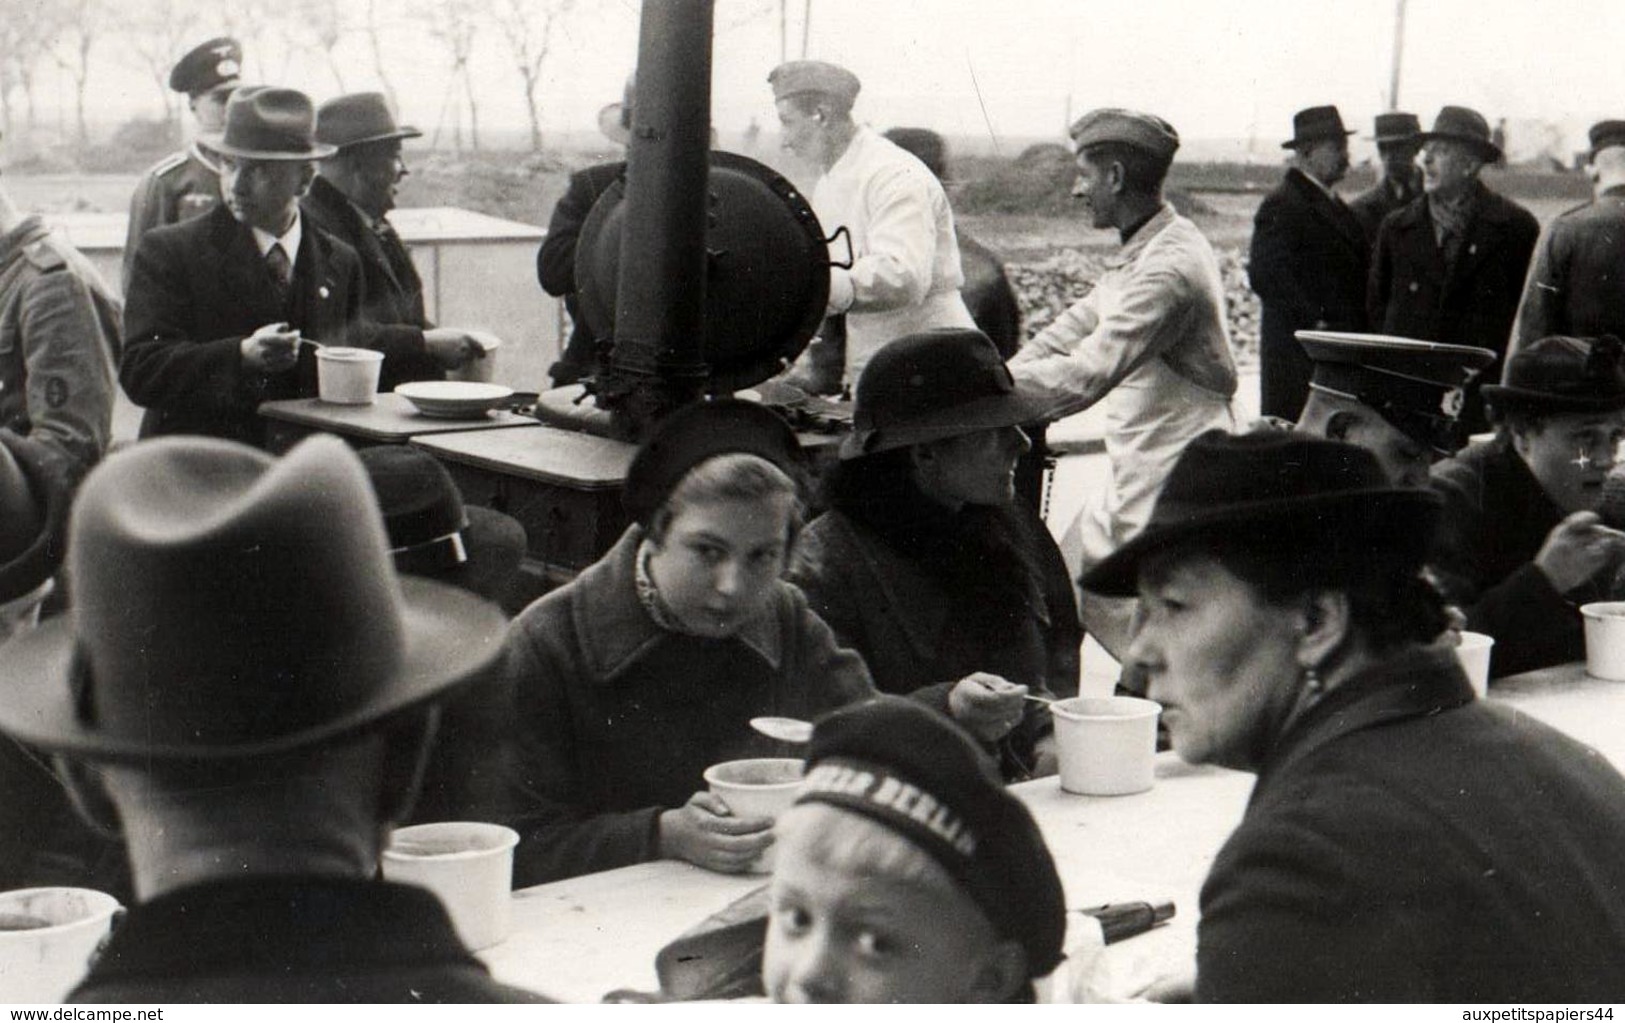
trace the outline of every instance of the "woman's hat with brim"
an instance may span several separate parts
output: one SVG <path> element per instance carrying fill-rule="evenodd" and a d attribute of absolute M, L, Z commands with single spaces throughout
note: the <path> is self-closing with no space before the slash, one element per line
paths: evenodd
<path fill-rule="evenodd" d="M 512 517 L 490 509 L 467 505 L 445 467 L 428 452 L 405 445 L 375 445 L 358 452 L 379 501 L 395 565 L 400 572 L 450 583 L 499 604 L 509 595 L 520 568 L 527 545 L 523 526 Z"/>
<path fill-rule="evenodd" d="M 83 759 L 138 762 L 228 760 L 279 754 L 355 734 L 399 712 L 428 702 L 491 664 L 499 650 L 506 619 L 490 603 L 447 585 L 395 574 L 382 520 L 361 464 L 343 442 L 331 437 L 313 437 L 279 460 L 238 444 L 209 438 L 177 437 L 148 441 L 107 459 L 86 481 L 71 517 L 68 567 L 75 609 L 10 643 L 0 664 L 0 730 L 36 748 Z"/>
<path fill-rule="evenodd" d="M 770 462 L 795 479 L 802 470 L 804 459 L 800 444 L 789 424 L 779 414 L 754 402 L 727 398 L 698 401 L 677 410 L 662 420 L 637 451 L 628 470 L 623 490 L 623 505 L 630 518 L 646 527 L 689 471 L 710 458 L 731 454 L 751 454 Z"/>
<path fill-rule="evenodd" d="M 210 150 L 231 157 L 268 161 L 307 161 L 325 159 L 337 151 L 335 146 L 315 141 L 316 113 L 310 98 L 298 90 L 264 86 L 245 86 L 234 91 L 226 106 L 224 131 L 199 138 Z"/>
<path fill-rule="evenodd" d="M 423 133 L 415 127 L 397 124 L 384 95 L 375 91 L 340 96 L 326 102 L 318 109 L 315 134 L 317 142 L 335 147 L 339 150 L 371 143 L 419 138 Z"/>
<path fill-rule="evenodd" d="M 1612 335 L 1599 338 L 1546 337 L 1514 353 L 1509 360 L 1502 384 L 1483 386 L 1482 395 L 1498 412 L 1521 411 L 1557 414 L 1625 410 L 1625 345 Z"/>
<path fill-rule="evenodd" d="M 1170 472 L 1145 529 L 1083 576 L 1079 583 L 1088 591 L 1113 596 L 1134 596 L 1140 569 L 1146 558 L 1196 539 L 1217 542 L 1244 539 L 1285 550 L 1307 550 L 1310 555 L 1343 560 L 1382 553 L 1391 558 L 1413 560 L 1419 568 L 1427 555 L 1441 500 L 1425 489 L 1394 487 L 1371 452 L 1351 445 L 1284 431 L 1231 435 L 1215 429 L 1192 440 Z"/>
<path fill-rule="evenodd" d="M 1489 126 L 1485 118 L 1476 111 L 1465 107 L 1448 105 L 1441 108 L 1431 130 L 1415 135 L 1416 140 L 1424 143 L 1435 140 L 1453 141 L 1464 144 L 1475 150 L 1486 162 L 1494 162 L 1500 159 L 1503 150 L 1493 142 Z"/>
<path fill-rule="evenodd" d="M 844 460 L 989 429 L 1020 425 L 1040 420 L 1047 407 L 1037 396 L 1021 393 L 990 338 L 973 328 L 944 328 L 904 336 L 883 346 L 868 362 L 857 383 L 853 416 L 853 431 L 841 444 L 840 457 Z"/>

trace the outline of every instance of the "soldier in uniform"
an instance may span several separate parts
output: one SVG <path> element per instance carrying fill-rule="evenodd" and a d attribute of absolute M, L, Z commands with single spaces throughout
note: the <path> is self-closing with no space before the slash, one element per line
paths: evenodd
<path fill-rule="evenodd" d="M 135 253 L 144 234 L 152 228 L 186 220 L 212 210 L 220 201 L 217 156 L 195 141 L 185 149 L 164 158 L 143 174 L 132 196 L 123 261 L 122 285 L 128 288 Z M 187 94 L 189 106 L 202 134 L 217 133 L 223 129 L 225 106 L 233 89 L 239 84 L 242 54 L 238 41 L 223 37 L 209 40 L 187 53 L 173 68 L 168 83 L 171 90 Z"/>
<path fill-rule="evenodd" d="M 1512 334 L 1511 351 L 1552 335 L 1595 337 L 1610 334 L 1625 338 L 1625 120 L 1608 120 L 1591 127 L 1588 169 L 1594 184 L 1595 199 L 1562 214 L 1549 225 L 1538 243 Z"/>
<path fill-rule="evenodd" d="M 1376 115 L 1374 139 L 1382 166 L 1382 177 L 1373 187 L 1355 197 L 1348 205 L 1365 229 L 1369 242 L 1374 244 L 1379 226 L 1388 214 L 1406 205 L 1422 193 L 1422 172 L 1415 162 L 1422 146 L 1418 137 L 1421 132 L 1420 121 L 1414 113 L 1391 112 Z"/>
<path fill-rule="evenodd" d="M 67 457 L 79 477 L 101 458 L 108 444 L 113 400 L 113 362 L 118 346 L 120 304 L 85 257 L 33 215 L 22 215 L 0 188 L 0 430 L 49 444 Z"/>

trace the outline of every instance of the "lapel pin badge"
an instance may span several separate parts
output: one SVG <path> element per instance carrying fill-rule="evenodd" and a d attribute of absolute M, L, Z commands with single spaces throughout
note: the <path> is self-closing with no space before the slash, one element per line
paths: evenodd
<path fill-rule="evenodd" d="M 321 298 L 325 299 L 329 297 L 330 293 L 329 287 L 325 284 L 319 287 L 318 292 Z"/>

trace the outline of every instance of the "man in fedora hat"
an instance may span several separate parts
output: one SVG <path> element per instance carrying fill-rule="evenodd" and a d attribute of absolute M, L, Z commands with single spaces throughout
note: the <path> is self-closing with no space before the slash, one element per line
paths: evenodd
<path fill-rule="evenodd" d="M 1511 341 L 1512 353 L 1543 337 L 1558 334 L 1590 337 L 1608 334 L 1625 337 L 1625 120 L 1606 120 L 1591 126 L 1587 168 L 1594 187 L 1594 200 L 1562 214 L 1548 225 L 1539 241 L 1521 301 Z"/>
<path fill-rule="evenodd" d="M 1381 226 L 1374 251 L 1366 303 L 1371 328 L 1384 334 L 1490 349 L 1502 360 L 1539 228 L 1537 220 L 1526 209 L 1487 188 L 1479 179 L 1481 170 L 1499 155 L 1483 115 L 1462 106 L 1445 106 L 1429 131 L 1416 136 L 1423 144 L 1423 195 L 1389 216 Z M 1464 420 L 1470 433 L 1483 432 L 1489 426 L 1477 388 L 1469 388 Z M 1491 380 L 1502 375 L 1497 365 L 1484 373 Z"/>
<path fill-rule="evenodd" d="M 1296 426 L 1297 430 L 1362 447 L 1371 452 L 1395 485 L 1427 487 L 1432 464 L 1456 454 L 1467 441 L 1459 422 L 1466 388 L 1482 369 L 1495 361 L 1489 350 L 1378 336 L 1336 334 L 1300 330 L 1296 337 L 1313 366 L 1307 401 Z"/>
<path fill-rule="evenodd" d="M 597 372 L 600 362 L 596 341 L 577 305 L 575 278 L 575 251 L 581 230 L 596 201 L 625 173 L 624 151 L 629 141 L 636 75 L 627 77 L 622 101 L 606 105 L 598 114 L 599 131 L 621 151 L 623 159 L 595 164 L 571 174 L 565 191 L 551 213 L 547 234 L 537 253 L 537 275 L 540 286 L 548 294 L 563 299 L 572 324 L 571 334 L 559 359 L 547 370 L 554 387 L 562 387 Z"/>
<path fill-rule="evenodd" d="M 1361 222 L 1370 244 L 1374 244 L 1381 222 L 1390 213 L 1404 206 L 1421 194 L 1422 172 L 1415 162 L 1421 149 L 1419 120 L 1415 114 L 1403 112 L 1389 112 L 1376 115 L 1373 141 L 1377 147 L 1382 173 L 1376 184 L 1349 201 L 1349 208 Z"/>
<path fill-rule="evenodd" d="M 1019 350 L 1009 363 L 1018 385 L 1044 396 L 1047 419 L 1059 418 L 1103 402 L 1117 428 L 1106 437 L 1113 479 L 1082 515 L 1081 538 L 1085 565 L 1100 560 L 1143 526 L 1167 471 L 1189 439 L 1209 429 L 1234 427 L 1229 403 L 1237 387 L 1221 281 L 1211 245 L 1198 229 L 1163 199 L 1162 185 L 1180 141 L 1172 126 L 1154 115 L 1119 109 L 1089 111 L 1070 127 L 1080 173 L 1075 195 L 1085 202 L 1096 228 L 1116 228 L 1123 245 L 1093 289 Z M 1098 637 L 1106 633 L 1085 612 L 1085 626 Z"/>
<path fill-rule="evenodd" d="M 196 139 L 187 148 L 166 157 L 143 173 L 132 195 L 122 265 L 122 285 L 128 290 L 135 255 L 142 237 L 151 229 L 199 216 L 212 210 L 220 201 L 220 173 L 214 154 Z M 202 134 L 218 133 L 223 127 L 225 107 L 232 91 L 239 85 L 243 55 L 237 40 L 222 36 L 200 44 L 184 55 L 172 69 L 168 82 L 170 90 L 187 95 L 188 105 Z"/>
<path fill-rule="evenodd" d="M 1447 500 L 1434 567 L 1446 596 L 1466 610 L 1467 628 L 1495 637 L 1491 674 L 1496 677 L 1581 658 L 1585 652 L 1579 605 L 1589 600 L 1610 599 L 1609 582 L 1625 554 L 1625 534 L 1605 525 L 1598 514 L 1604 484 L 1625 434 L 1625 350 L 1616 338 L 1588 339 L 1554 336 L 1536 342 L 1510 358 L 1505 383 L 1485 385 L 1483 395 L 1497 413 L 1502 427 L 1492 440 L 1477 443 L 1435 469 L 1434 487 Z"/>
<path fill-rule="evenodd" d="M 433 326 L 425 316 L 422 282 L 404 243 L 389 220 L 399 182 L 409 173 L 401 156 L 402 140 L 421 137 L 421 132 L 412 126 L 398 126 L 382 93 L 347 94 L 326 102 L 317 111 L 316 142 L 334 147 L 334 153 L 321 161 L 319 173 L 300 202 L 301 211 L 313 226 L 352 247 L 360 257 L 365 281 L 364 318 L 379 326 L 380 347 L 401 348 L 400 354 L 385 364 L 378 390 L 391 391 L 397 383 L 444 378 L 445 370 L 458 368 L 473 358 L 485 358 L 485 346 L 469 331 Z"/>
<path fill-rule="evenodd" d="M 776 67 L 769 75 L 784 147 L 820 173 L 811 195 L 812 205 L 825 232 L 846 228 L 851 248 L 838 241 L 831 244 L 832 265 L 827 315 L 845 315 L 845 349 L 840 382 L 822 379 L 817 367 L 831 361 L 816 342 L 798 360 L 790 380 L 819 392 L 854 386 L 869 358 L 887 342 L 924 329 L 974 326 L 960 293 L 964 280 L 952 210 L 940 181 L 915 156 L 852 118 L 852 108 L 862 85 L 850 70 L 824 61 L 798 59 Z"/>
<path fill-rule="evenodd" d="M 1248 265 L 1249 281 L 1262 303 L 1261 354 L 1261 413 L 1292 420 L 1301 412 L 1308 389 L 1311 365 L 1293 336 L 1298 329 L 1361 331 L 1365 325 L 1364 297 L 1370 248 L 1360 223 L 1332 188 L 1349 169 L 1348 135 L 1336 106 L 1318 106 L 1299 111 L 1293 118 L 1294 136 L 1281 145 L 1293 152 L 1292 164 L 1280 186 L 1264 199 L 1256 212 Z"/>
<path fill-rule="evenodd" d="M 504 621 L 495 608 L 454 588 L 393 574 L 382 522 L 355 455 L 334 438 L 315 438 L 278 460 L 243 446 L 206 438 L 171 438 L 140 445 L 109 460 L 87 480 L 70 524 L 69 573 L 75 584 L 76 616 L 51 622 L 10 645 L 0 671 L 0 731 L 52 755 L 85 815 L 123 832 L 139 899 L 73 997 L 73 1001 L 499 1001 L 527 997 L 493 982 L 457 939 L 442 908 L 429 892 L 373 880 L 383 843 L 412 802 L 436 721 L 435 704 L 492 659 Z"/>
<path fill-rule="evenodd" d="M 141 243 L 125 302 L 125 347 L 119 380 L 132 400 L 147 408 L 142 436 L 193 432 L 262 445 L 265 429 L 256 411 L 260 402 L 315 394 L 314 342 L 379 347 L 386 363 L 422 354 L 422 339 L 375 329 L 361 317 L 365 286 L 359 258 L 351 247 L 306 222 L 297 203 L 315 177 L 315 161 L 332 155 L 336 148 L 315 141 L 315 110 L 307 95 L 288 88 L 248 87 L 236 90 L 228 104 L 224 132 L 208 141 L 221 158 L 223 204 L 207 216 L 151 232 Z"/>

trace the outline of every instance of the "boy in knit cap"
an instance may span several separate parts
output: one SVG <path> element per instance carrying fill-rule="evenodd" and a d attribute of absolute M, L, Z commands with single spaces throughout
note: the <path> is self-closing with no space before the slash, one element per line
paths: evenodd
<path fill-rule="evenodd" d="M 776 823 L 777 854 L 763 971 L 766 993 L 776 1001 L 883 1002 L 1004 1002 L 1033 1000 L 1032 980 L 1051 972 L 1060 961 L 1065 925 L 1062 887 L 1039 830 L 1024 805 L 1004 789 L 994 766 L 966 735 L 940 715 L 901 697 L 883 696 L 834 711 L 819 721 L 808 750 L 806 779 L 796 805 Z"/>

